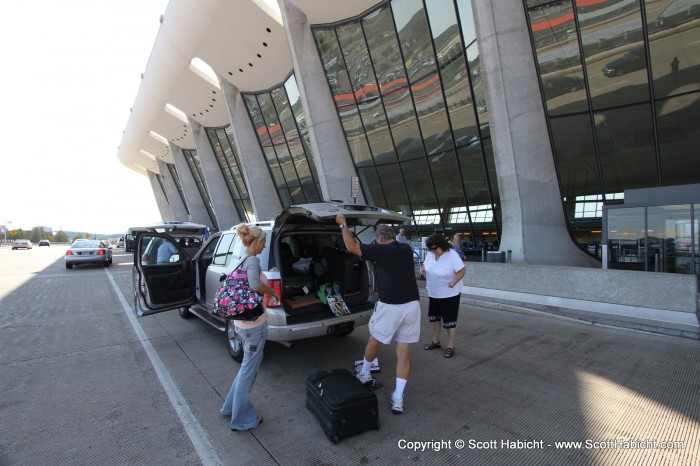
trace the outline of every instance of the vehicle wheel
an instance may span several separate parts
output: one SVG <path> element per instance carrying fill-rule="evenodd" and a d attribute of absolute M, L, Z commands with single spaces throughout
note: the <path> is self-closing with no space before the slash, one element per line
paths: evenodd
<path fill-rule="evenodd" d="M 18 248 L 12 247 L 12 250 L 16 250 Z"/>
<path fill-rule="evenodd" d="M 226 322 L 226 332 L 225 332 L 228 350 L 232 358 L 238 362 L 242 362 L 243 356 L 243 345 L 239 335 L 236 334 L 235 330 L 235 326 L 233 320 L 229 319 Z"/>
<path fill-rule="evenodd" d="M 189 319 L 192 315 L 188 307 L 184 306 L 186 307 L 180 307 L 178 310 L 178 312 L 181 318 L 185 319 Z"/>
<path fill-rule="evenodd" d="M 71 269 L 73 268 L 73 264 L 66 263 L 66 265 L 65 263 L 66 269 Z"/>
<path fill-rule="evenodd" d="M 103 267 L 107 268 L 108 266 L 109 268 L 110 263 L 107 261 L 102 263 Z"/>

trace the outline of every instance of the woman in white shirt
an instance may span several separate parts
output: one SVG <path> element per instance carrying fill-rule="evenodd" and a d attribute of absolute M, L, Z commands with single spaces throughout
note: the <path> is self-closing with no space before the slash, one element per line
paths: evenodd
<path fill-rule="evenodd" d="M 466 272 L 464 263 L 459 255 L 452 249 L 452 245 L 442 236 L 438 234 L 432 234 L 426 241 L 426 246 L 430 253 L 426 257 L 424 263 L 421 267 L 420 274 L 426 277 L 426 282 L 429 298 L 429 320 L 432 324 L 432 341 L 424 346 L 425 350 L 441 349 L 440 335 L 441 331 L 441 324 L 447 330 L 448 344 L 443 354 L 445 358 L 452 358 L 455 353 L 454 339 L 455 335 L 462 287 L 462 280 Z"/>

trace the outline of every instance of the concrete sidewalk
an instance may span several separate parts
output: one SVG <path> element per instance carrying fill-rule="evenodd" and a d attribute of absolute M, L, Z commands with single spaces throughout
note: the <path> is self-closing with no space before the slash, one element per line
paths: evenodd
<path fill-rule="evenodd" d="M 388 407 L 394 386 L 395 360 L 392 347 L 381 347 L 379 357 L 384 388 L 378 390 L 381 428 L 332 445 L 305 406 L 304 379 L 310 371 L 343 366 L 350 368 L 353 360 L 360 358 L 368 328 L 364 327 L 322 352 L 313 341 L 299 342 L 290 350 L 270 343 L 256 383 L 254 399 L 267 416 L 264 424 L 249 433 L 234 433 L 233 437 L 251 440 L 240 444 L 236 464 L 439 464 L 516 465 L 657 464 L 692 465 L 700 464 L 700 389 L 696 379 L 700 369 L 700 343 L 692 340 L 587 324 L 570 319 L 529 312 L 518 313 L 461 304 L 454 359 L 445 359 L 440 351 L 426 351 L 421 347 L 430 340 L 426 294 L 422 288 L 423 323 L 421 344 L 411 347 L 411 375 L 405 394 L 405 414 L 393 415 Z M 308 359 L 298 357 L 308 351 Z"/>

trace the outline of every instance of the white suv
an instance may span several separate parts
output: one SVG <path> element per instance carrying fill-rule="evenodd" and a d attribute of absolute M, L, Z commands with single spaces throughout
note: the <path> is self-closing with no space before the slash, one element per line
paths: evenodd
<path fill-rule="evenodd" d="M 356 235 L 372 233 L 371 227 L 379 223 L 405 223 L 409 218 L 394 212 L 371 206 L 334 203 L 318 203 L 293 206 L 285 209 L 274 221 L 255 223 L 267 232 L 266 248 L 258 255 L 268 285 L 280 291 L 281 303 L 266 301 L 269 327 L 268 341 L 287 342 L 324 335 L 343 336 L 350 334 L 355 327 L 368 323 L 373 309 L 373 276 L 370 263 L 346 251 L 340 230 L 335 222 L 336 215 L 342 212 Z M 167 235 L 152 233 L 142 234 L 135 248 L 135 263 L 133 277 L 134 307 L 138 316 L 176 309 L 184 319 L 194 315 L 226 333 L 228 349 L 233 358 L 240 361 L 243 355 L 241 345 L 230 320 L 216 317 L 212 313 L 214 296 L 225 276 L 240 263 L 245 254 L 245 249 L 234 229 L 214 234 L 193 258 L 189 259 L 176 240 Z M 343 298 L 351 314 L 338 317 L 319 298 L 317 292 L 320 286 L 335 281 L 341 283 Z M 182 251 L 175 261 L 161 264 L 143 260 L 143 253 L 154 240 L 171 242 Z"/>

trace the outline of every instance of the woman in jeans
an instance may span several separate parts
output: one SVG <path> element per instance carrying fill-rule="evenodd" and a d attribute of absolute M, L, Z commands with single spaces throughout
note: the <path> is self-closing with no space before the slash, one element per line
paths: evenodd
<path fill-rule="evenodd" d="M 244 356 L 239 370 L 228 394 L 220 411 L 224 416 L 231 416 L 231 430 L 247 430 L 257 427 L 259 423 L 263 421 L 249 397 L 259 367 L 263 357 L 263 349 L 266 339 L 268 328 L 266 312 L 253 321 L 234 320 L 235 329 L 242 341 Z M 275 290 L 261 282 L 261 270 L 260 261 L 257 255 L 264 250 L 266 243 L 266 233 L 261 228 L 241 223 L 236 228 L 236 233 L 241 239 L 249 255 L 243 262 L 240 267 L 246 270 L 249 286 L 260 295 L 268 294 L 280 300 L 279 296 Z"/>
<path fill-rule="evenodd" d="M 426 277 L 426 282 L 429 298 L 429 320 L 432 324 L 432 341 L 424 346 L 425 350 L 441 349 L 440 339 L 441 325 L 447 330 L 448 344 L 443 354 L 444 358 L 452 358 L 455 353 L 454 341 L 462 287 L 462 282 L 466 269 L 462 260 L 452 246 L 442 235 L 432 234 L 426 239 L 426 248 L 433 254 L 428 254 L 419 272 Z"/>

